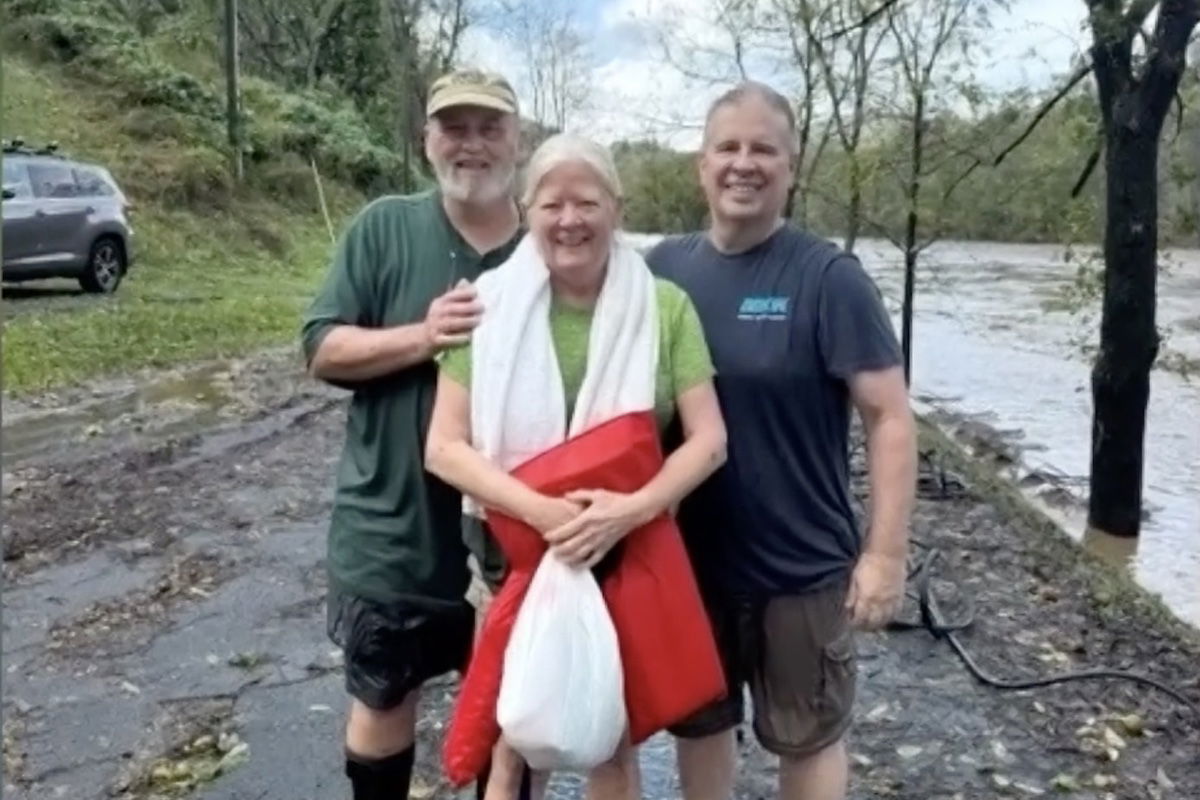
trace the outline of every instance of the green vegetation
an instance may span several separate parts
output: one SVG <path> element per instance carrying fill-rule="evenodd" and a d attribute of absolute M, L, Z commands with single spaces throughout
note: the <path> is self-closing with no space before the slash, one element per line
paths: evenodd
<path fill-rule="evenodd" d="M 398 164 L 388 150 L 371 142 L 370 132 L 352 110 L 283 91 L 263 80 L 247 80 L 244 95 L 252 119 L 246 183 L 235 186 L 230 176 L 217 95 L 219 70 L 200 78 L 154 55 L 173 51 L 181 62 L 211 63 L 211 59 L 172 36 L 139 44 L 133 31 L 92 19 L 40 14 L 17 19 L 5 32 L 3 136 L 20 136 L 33 143 L 56 140 L 69 155 L 106 164 L 132 199 L 137 261 L 119 291 L 111 298 L 86 298 L 86 305 L 25 311 L 19 304 L 41 302 L 33 299 L 6 300 L 4 387 L 7 392 L 25 393 L 137 368 L 236 354 L 295 338 L 301 312 L 328 263 L 332 243 L 319 203 L 310 157 L 318 164 L 335 231 L 360 203 L 364 189 L 386 189 Z"/>
<path fill-rule="evenodd" d="M 301 163 L 290 175 L 286 170 L 264 171 L 261 187 L 233 190 L 224 161 L 214 150 L 172 139 L 142 142 L 124 133 L 112 136 L 112 97 L 71 81 L 55 67 L 6 56 L 4 112 L 5 135 L 18 132 L 35 142 L 56 137 L 75 155 L 107 163 L 133 199 L 137 260 L 128 279 L 113 297 L 55 313 L 20 313 L 5 321 L 5 390 L 22 393 L 125 370 L 239 353 L 296 336 L 300 312 L 326 266 L 331 246 L 327 229 L 315 202 L 315 185 Z M 354 193 L 326 184 L 339 220 L 357 200 Z M 171 115 L 153 116 L 140 108 L 124 117 L 124 122 L 163 124 Z"/>
<path fill-rule="evenodd" d="M 680 232 L 694 230 L 704 226 L 707 212 L 706 202 L 697 180 L 695 156 L 671 150 L 650 142 L 619 142 L 612 149 L 626 196 L 624 215 L 628 229 L 644 232 Z"/>

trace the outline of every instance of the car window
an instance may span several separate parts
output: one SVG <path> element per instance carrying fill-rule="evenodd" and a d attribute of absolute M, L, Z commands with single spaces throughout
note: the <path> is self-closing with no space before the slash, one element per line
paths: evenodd
<path fill-rule="evenodd" d="M 114 188 L 98 169 L 83 167 L 79 167 L 74 170 L 75 180 L 79 188 L 80 196 L 94 197 L 99 196 L 113 196 L 115 192 Z"/>
<path fill-rule="evenodd" d="M 31 198 L 32 192 L 25 164 L 6 158 L 3 162 L 3 188 L 14 192 L 16 198 Z"/>
<path fill-rule="evenodd" d="M 70 198 L 78 196 L 78 187 L 71 169 L 64 164 L 40 163 L 32 163 L 28 165 L 29 175 L 35 196 L 42 198 Z"/>

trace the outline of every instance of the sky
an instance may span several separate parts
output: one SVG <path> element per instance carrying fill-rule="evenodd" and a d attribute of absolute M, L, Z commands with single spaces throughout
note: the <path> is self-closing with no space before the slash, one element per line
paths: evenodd
<path fill-rule="evenodd" d="M 723 89 L 721 83 L 690 79 L 666 62 L 657 31 L 664 29 L 681 32 L 691 40 L 719 45 L 728 40 L 706 23 L 708 0 L 564 0 L 574 8 L 575 23 L 590 47 L 592 89 L 587 106 L 574 115 L 568 126 L 606 142 L 624 138 L 653 137 L 678 148 L 690 148 L 697 142 L 699 123 L 709 102 Z M 978 54 L 980 82 L 989 87 L 1003 91 L 1021 88 L 1044 89 L 1071 68 L 1073 58 L 1087 45 L 1085 0 L 1012 0 L 1008 10 L 994 14 L 992 38 L 985 52 Z M 520 56 L 494 31 L 484 26 L 470 29 L 463 46 L 464 56 L 472 62 L 507 75 L 523 93 Z M 729 75 L 729 60 L 707 57 L 692 50 L 688 57 L 694 69 Z M 750 75 L 786 89 L 787 76 L 754 73 Z M 995 0 L 972 0 L 986 4 Z"/>

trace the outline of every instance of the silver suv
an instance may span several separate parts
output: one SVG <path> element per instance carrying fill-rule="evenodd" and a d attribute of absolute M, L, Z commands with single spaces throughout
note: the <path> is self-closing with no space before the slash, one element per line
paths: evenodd
<path fill-rule="evenodd" d="M 77 278 L 86 292 L 113 293 L 133 262 L 133 232 L 128 215 L 130 203 L 106 168 L 76 161 L 58 154 L 54 146 L 33 150 L 16 140 L 3 143 L 3 199 L 2 280 L 10 282 L 57 277 Z"/>

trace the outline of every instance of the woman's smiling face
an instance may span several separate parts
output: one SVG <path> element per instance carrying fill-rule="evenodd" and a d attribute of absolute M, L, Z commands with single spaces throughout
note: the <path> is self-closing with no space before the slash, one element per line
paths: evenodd
<path fill-rule="evenodd" d="M 595 171 L 583 161 L 566 161 L 553 167 L 540 180 L 528 209 L 529 226 L 543 258 L 552 275 L 567 279 L 572 283 L 602 281 L 612 241 L 620 221 L 620 206 Z"/>

